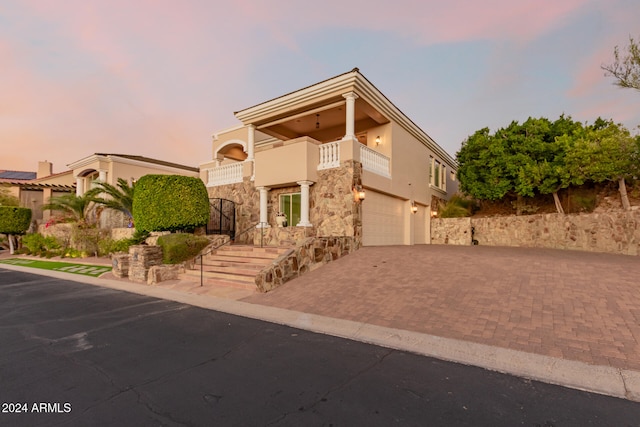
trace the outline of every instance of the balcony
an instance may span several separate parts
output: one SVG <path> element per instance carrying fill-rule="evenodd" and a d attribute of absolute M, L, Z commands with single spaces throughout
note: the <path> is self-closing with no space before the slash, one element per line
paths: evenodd
<path fill-rule="evenodd" d="M 352 159 L 361 161 L 364 170 L 368 171 L 387 178 L 391 178 L 390 169 L 390 159 L 386 156 L 366 146 L 359 143 L 353 143 L 353 141 L 338 141 L 319 145 L 320 152 L 319 159 L 318 170 L 324 170 L 339 167 L 342 160 L 347 160 Z"/>
<path fill-rule="evenodd" d="M 255 153 L 255 185 L 268 187 L 294 183 L 301 181 L 317 181 L 317 171 L 340 167 L 341 163 L 348 160 L 361 161 L 364 170 L 385 178 L 391 178 L 389 157 L 382 154 L 354 140 L 343 140 L 323 144 L 308 137 L 302 137 L 294 140 L 286 141 L 281 145 Z M 211 168 L 205 168 L 208 187 L 232 184 L 242 182 L 245 177 L 252 176 L 253 166 L 251 161 L 244 161 Z"/>

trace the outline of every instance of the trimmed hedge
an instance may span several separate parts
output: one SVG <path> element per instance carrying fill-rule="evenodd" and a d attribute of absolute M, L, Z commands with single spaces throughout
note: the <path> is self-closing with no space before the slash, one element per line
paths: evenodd
<path fill-rule="evenodd" d="M 32 217 L 32 211 L 28 208 L 9 206 L 0 206 L 0 233 L 5 234 L 20 235 L 26 233 L 30 225 Z"/>
<path fill-rule="evenodd" d="M 175 233 L 173 234 L 165 235 L 158 237 L 158 245 L 162 247 L 163 253 L 163 264 L 176 264 L 195 257 L 198 253 L 210 243 L 206 237 L 202 236 L 196 236 L 192 234 L 182 233 Z"/>
<path fill-rule="evenodd" d="M 207 190 L 203 182 L 199 178 L 175 175 L 145 175 L 139 179 L 136 185 L 133 202 L 134 222 L 137 229 L 145 231 L 170 231 L 193 230 L 200 226 L 207 225 L 210 209 Z"/>

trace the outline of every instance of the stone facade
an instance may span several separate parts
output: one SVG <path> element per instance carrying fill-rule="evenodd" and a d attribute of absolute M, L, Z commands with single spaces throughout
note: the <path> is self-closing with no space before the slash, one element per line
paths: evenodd
<path fill-rule="evenodd" d="M 259 291 L 263 292 L 267 292 L 308 271 L 314 270 L 322 265 L 335 260 L 356 250 L 358 246 L 355 241 L 354 237 L 344 237 L 308 238 L 274 261 L 271 266 L 264 268 L 256 277 L 256 285 Z"/>
<path fill-rule="evenodd" d="M 252 229 L 259 221 L 259 193 L 255 188 L 249 177 L 245 177 L 242 183 L 233 184 L 211 187 L 207 189 L 210 198 L 220 198 L 233 201 L 236 205 L 236 243 L 243 244 L 252 244 L 254 238 Z"/>
<path fill-rule="evenodd" d="M 361 183 L 362 164 L 348 159 L 340 167 L 318 171 L 318 181 L 310 186 L 309 219 L 313 226 L 308 228 L 296 227 L 294 223 L 284 228 L 277 227 L 275 217 L 279 207 L 279 195 L 300 192 L 300 186 L 289 186 L 270 189 L 268 193 L 268 219 L 270 226 L 263 234 L 258 230 L 251 228 L 259 222 L 259 193 L 248 177 L 241 183 L 218 186 L 208 188 L 209 198 L 222 198 L 234 201 L 236 205 L 236 244 L 259 244 L 261 238 L 264 245 L 286 246 L 296 244 L 310 236 L 323 237 L 335 237 L 344 236 L 353 237 L 360 247 L 362 231 L 360 204 L 354 201 L 352 189 Z"/>
<path fill-rule="evenodd" d="M 635 207 L 630 211 L 624 211 L 584 214 L 543 214 L 537 215 L 477 218 L 433 219 L 431 225 L 431 242 L 435 244 L 449 244 L 470 245 L 472 233 L 479 245 L 536 247 L 577 250 L 632 255 L 640 255 L 640 208 Z"/>
<path fill-rule="evenodd" d="M 149 271 L 152 266 L 158 266 L 162 265 L 162 249 L 160 246 L 138 245 L 134 245 L 129 248 L 130 263 L 128 276 L 131 281 L 142 283 L 147 283 L 148 275 Z"/>
<path fill-rule="evenodd" d="M 112 255 L 112 272 L 116 278 L 124 278 L 128 277 L 130 265 L 130 255 L 122 253 L 123 254 L 116 254 Z"/>

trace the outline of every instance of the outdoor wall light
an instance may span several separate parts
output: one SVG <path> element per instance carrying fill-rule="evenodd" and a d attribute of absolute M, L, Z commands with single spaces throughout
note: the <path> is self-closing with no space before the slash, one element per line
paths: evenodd
<path fill-rule="evenodd" d="M 366 195 L 365 190 L 359 185 L 358 185 L 353 188 L 354 198 L 355 202 L 361 202 L 365 199 Z"/>
<path fill-rule="evenodd" d="M 414 201 L 412 201 L 411 204 L 411 212 L 414 214 L 416 214 L 418 210 L 418 208 Z"/>
<path fill-rule="evenodd" d="M 376 146 L 382 145 L 381 144 L 381 137 L 379 136 L 377 136 L 375 140 Z"/>

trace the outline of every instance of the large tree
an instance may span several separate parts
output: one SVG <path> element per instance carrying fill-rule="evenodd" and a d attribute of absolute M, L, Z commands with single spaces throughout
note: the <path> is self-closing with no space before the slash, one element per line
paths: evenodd
<path fill-rule="evenodd" d="M 487 128 L 481 129 L 467 139 L 457 154 L 457 159 L 459 164 L 458 173 L 461 189 L 465 193 L 477 199 L 496 200 L 510 194 L 520 197 L 525 196 L 530 197 L 536 194 L 553 194 L 558 212 L 563 212 L 557 193 L 559 189 L 565 188 L 570 184 L 564 164 L 564 157 L 575 132 L 581 131 L 582 125 L 563 115 L 553 123 L 546 118 L 530 118 L 521 124 L 514 120 L 508 127 L 498 129 L 492 136 Z"/>
<path fill-rule="evenodd" d="M 612 76 L 616 79 L 615 84 L 623 88 L 632 88 L 640 91 L 640 45 L 630 35 L 629 40 L 629 44 L 622 52 L 617 45 L 614 49 L 614 62 L 611 64 L 602 64 L 601 68 L 606 71 L 605 76 Z"/>
<path fill-rule="evenodd" d="M 591 181 L 596 183 L 609 181 L 618 183 L 623 209 L 630 210 L 630 205 L 626 189 L 625 178 L 636 177 L 640 175 L 640 148 L 639 137 L 633 137 L 625 127 L 612 121 L 598 120 L 591 126 L 587 127 L 582 135 L 575 139 L 573 148 L 567 155 L 566 164 L 571 177 L 571 184 L 580 185 L 587 181 Z"/>

